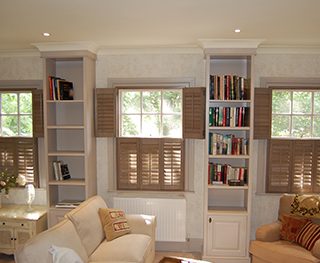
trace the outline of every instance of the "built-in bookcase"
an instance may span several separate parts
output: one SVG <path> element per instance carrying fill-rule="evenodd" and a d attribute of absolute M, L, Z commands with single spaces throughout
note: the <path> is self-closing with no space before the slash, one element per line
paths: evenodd
<path fill-rule="evenodd" d="M 249 262 L 248 245 L 249 239 L 251 200 L 251 176 L 250 165 L 252 154 L 252 118 L 253 96 L 252 51 L 237 49 L 228 54 L 222 49 L 206 50 L 207 83 L 206 124 L 207 143 L 206 152 L 206 164 L 208 168 L 205 175 L 205 229 L 203 258 L 212 260 L 216 262 Z"/>
<path fill-rule="evenodd" d="M 93 92 L 95 85 L 95 55 L 89 52 L 51 52 L 42 52 L 45 67 L 44 74 L 44 84 L 45 138 L 46 160 L 47 183 L 49 214 L 49 225 L 53 225 L 59 221 L 63 214 L 69 211 L 68 209 L 59 209 L 55 207 L 57 203 L 66 200 L 85 200 L 96 193 L 96 145 L 94 135 L 94 117 Z M 49 80 L 51 76 L 60 78 L 73 83 L 73 100 L 53 100 L 50 94 L 52 87 Z M 53 163 L 58 161 L 68 165 L 71 178 L 67 180 L 58 180 L 54 170 Z"/>

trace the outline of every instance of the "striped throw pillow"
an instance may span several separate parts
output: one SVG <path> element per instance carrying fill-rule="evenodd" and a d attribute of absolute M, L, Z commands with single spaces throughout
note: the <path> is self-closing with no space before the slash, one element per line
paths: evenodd
<path fill-rule="evenodd" d="M 303 247 L 310 251 L 311 251 L 316 241 L 320 239 L 320 225 L 317 225 L 311 222 L 308 222 L 301 230 L 297 236 L 296 238 L 296 242 Z"/>

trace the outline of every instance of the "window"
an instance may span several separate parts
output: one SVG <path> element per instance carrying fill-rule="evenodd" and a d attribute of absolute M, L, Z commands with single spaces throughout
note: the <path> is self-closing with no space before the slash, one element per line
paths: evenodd
<path fill-rule="evenodd" d="M 140 88 L 136 85 L 123 87 L 99 89 L 95 89 L 95 133 L 97 137 L 116 137 L 116 153 L 117 159 L 116 178 L 118 190 L 146 190 L 169 191 L 184 191 L 186 179 L 185 174 L 185 139 L 204 139 L 205 129 L 205 88 L 181 88 L 177 84 L 169 87 L 167 83 L 161 87 L 152 86 Z M 189 159 L 192 152 L 188 155 Z"/>
<path fill-rule="evenodd" d="M 33 183 L 38 187 L 38 152 L 37 135 L 41 135 L 42 117 L 42 93 L 43 92 L 29 89 L 12 89 L 0 91 L 0 170 L 5 170 L 13 174 L 25 176 L 27 182 Z"/>
<path fill-rule="evenodd" d="M 120 137 L 154 137 L 158 138 L 161 137 L 182 138 L 182 89 L 150 90 L 123 90 L 119 89 L 120 105 Z"/>
<path fill-rule="evenodd" d="M 280 90 L 276 89 L 272 91 L 272 137 L 297 138 L 320 138 L 320 91 L 300 90 Z"/>
<path fill-rule="evenodd" d="M 267 165 L 266 192 L 279 193 L 305 193 L 320 192 L 320 135 L 319 131 L 320 111 L 320 91 L 316 88 L 299 88 L 295 86 L 293 87 L 279 87 L 259 88 L 255 89 L 255 139 L 267 139 Z"/>
<path fill-rule="evenodd" d="M 184 190 L 184 184 L 183 160 L 184 152 L 184 140 L 182 139 L 182 89 L 152 89 L 144 88 L 142 89 L 118 89 L 120 110 L 119 123 L 119 137 L 117 141 L 118 179 L 117 177 L 118 189 L 153 190 Z"/>
<path fill-rule="evenodd" d="M 0 135 L 3 137 L 32 137 L 32 92 L 30 91 L 28 92 L 24 91 L 22 92 L 1 92 L 0 95 L 1 110 L 0 115 L 1 122 L 0 123 Z"/>

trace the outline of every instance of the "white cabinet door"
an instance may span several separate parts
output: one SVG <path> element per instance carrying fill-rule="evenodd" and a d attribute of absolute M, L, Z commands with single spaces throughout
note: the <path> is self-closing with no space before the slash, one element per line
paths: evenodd
<path fill-rule="evenodd" d="M 207 255 L 212 256 L 222 256 L 226 257 L 231 256 L 241 257 L 242 256 L 246 256 L 246 247 L 247 217 L 246 215 L 210 215 L 207 222 L 208 226 L 207 237 Z"/>
<path fill-rule="evenodd" d="M 9 227 L 0 227 L 0 251 L 2 251 L 2 249 L 13 249 L 14 247 L 14 237 L 13 239 L 14 233 L 13 228 Z"/>

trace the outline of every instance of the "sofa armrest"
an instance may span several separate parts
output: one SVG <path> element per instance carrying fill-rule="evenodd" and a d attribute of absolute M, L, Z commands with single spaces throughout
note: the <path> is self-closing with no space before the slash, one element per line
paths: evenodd
<path fill-rule="evenodd" d="M 311 251 L 312 255 L 320 259 L 320 240 L 317 240 L 315 243 L 315 244 Z"/>
<path fill-rule="evenodd" d="M 149 215 L 133 214 L 126 214 L 126 217 L 128 221 L 128 223 L 131 229 L 131 233 L 138 234 L 144 234 L 149 235 L 154 241 L 155 239 L 156 221 L 156 217 L 154 216 Z"/>
<path fill-rule="evenodd" d="M 280 235 L 281 223 L 282 222 L 278 221 L 273 223 L 263 225 L 257 228 L 256 233 L 256 240 L 268 242 L 271 242 L 276 241 L 280 239 Z"/>

